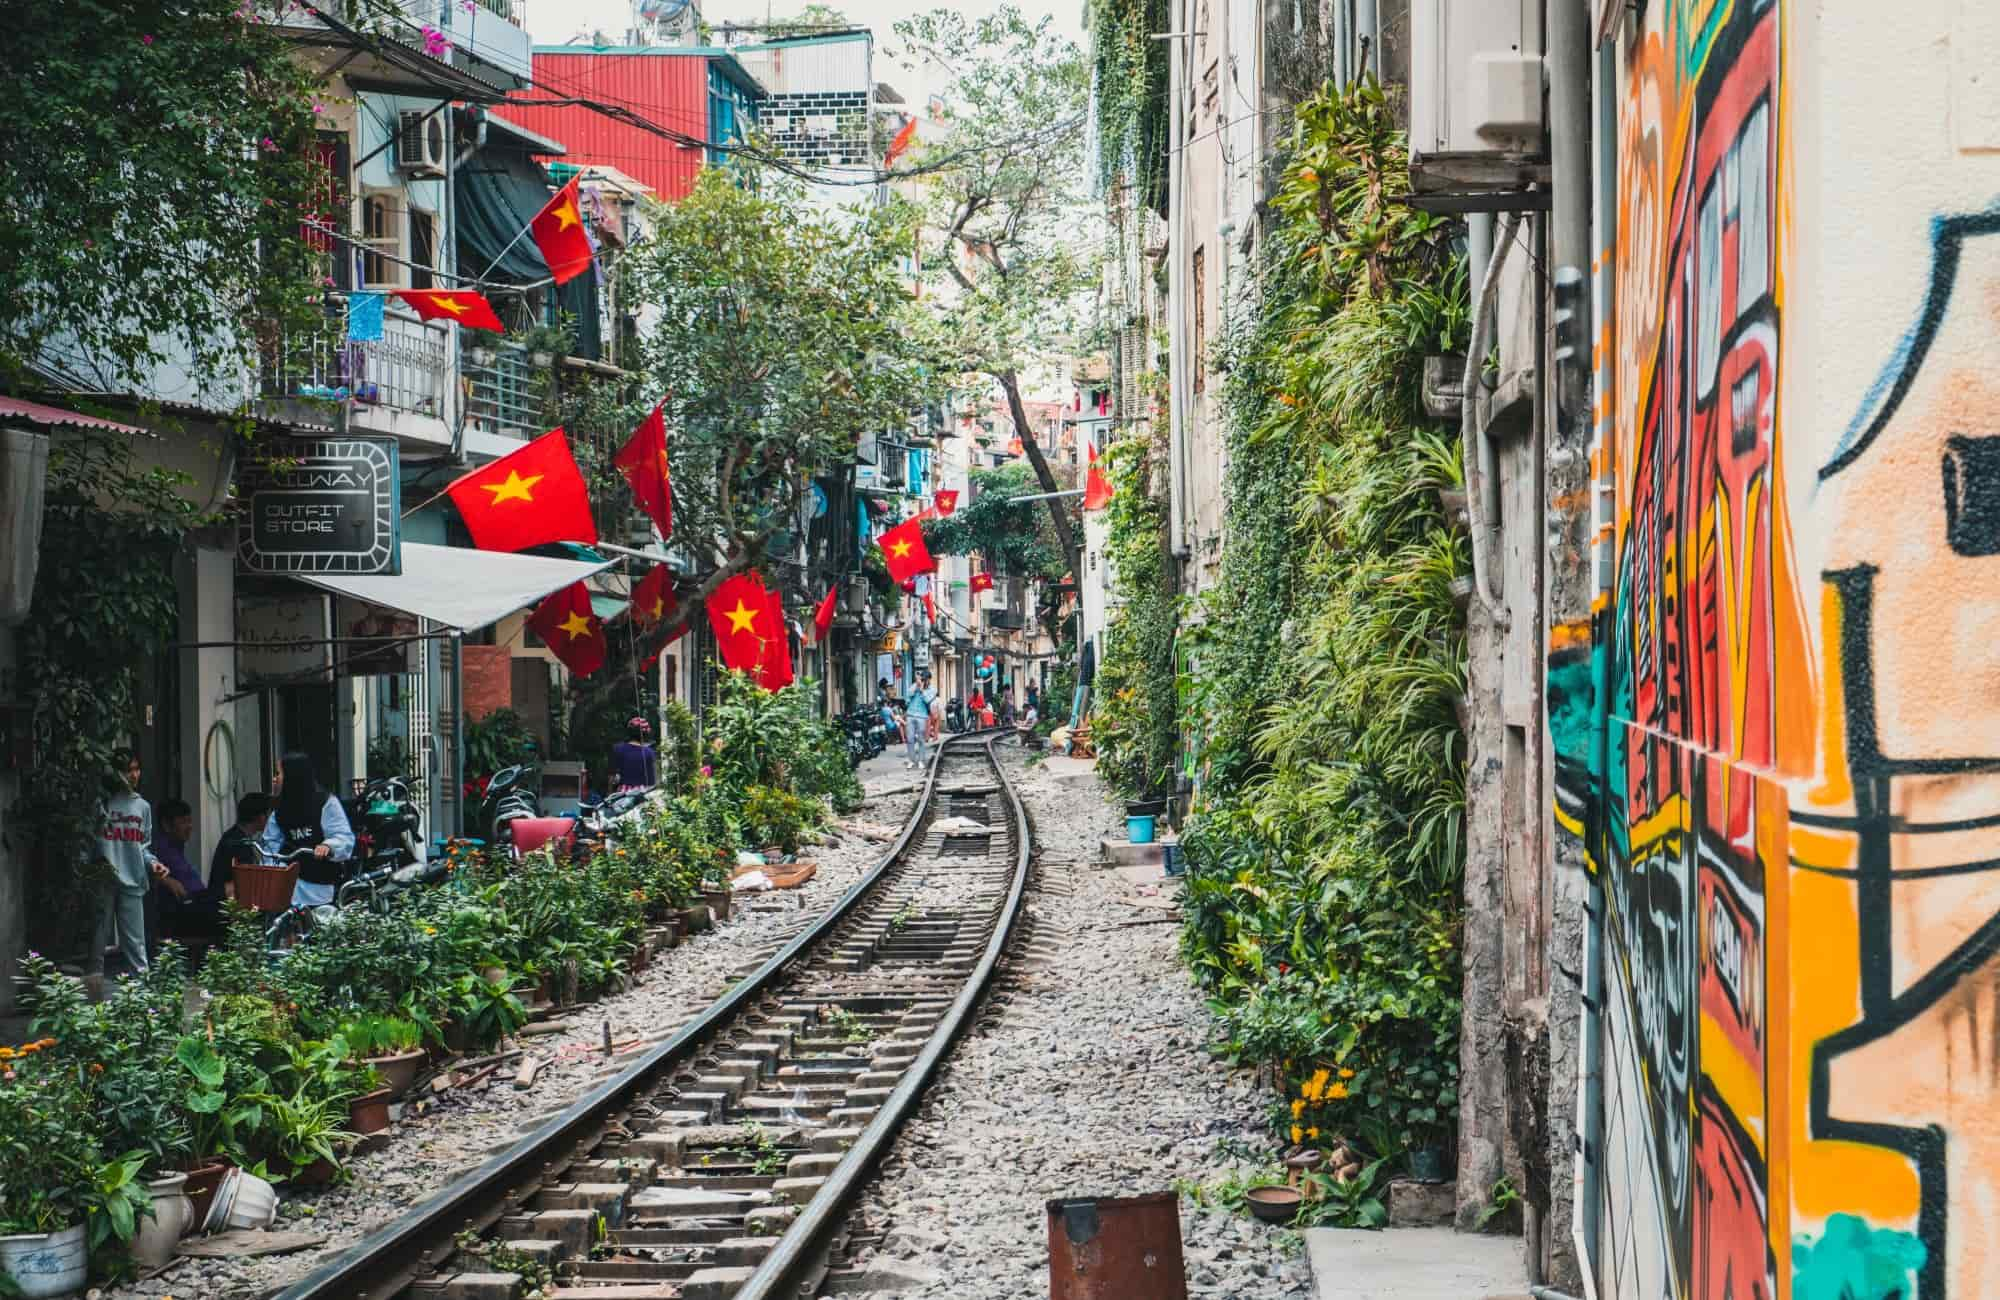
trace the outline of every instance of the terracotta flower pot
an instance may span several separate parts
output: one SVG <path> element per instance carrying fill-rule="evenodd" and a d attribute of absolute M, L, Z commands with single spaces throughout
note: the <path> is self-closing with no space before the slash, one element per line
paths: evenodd
<path fill-rule="evenodd" d="M 386 1087 L 350 1101 L 350 1131 L 363 1135 L 382 1131 L 390 1125 L 389 1107 L 393 1096 L 392 1091 Z"/>
<path fill-rule="evenodd" d="M 420 1049 L 408 1052 L 368 1058 L 366 1064 L 374 1068 L 382 1081 L 384 1090 L 392 1097 L 399 1097 L 408 1091 L 413 1084 L 426 1058 L 426 1053 Z"/>
<path fill-rule="evenodd" d="M 205 1221 L 218 1188 L 234 1166 L 229 1162 L 222 1160 L 213 1160 L 188 1171 L 188 1179 L 182 1190 L 190 1199 L 193 1209 L 193 1222 L 199 1224 Z"/>
<path fill-rule="evenodd" d="M 289 1178 L 285 1180 L 290 1185 L 300 1187 L 314 1187 L 325 1186 L 332 1183 L 338 1168 L 331 1162 L 323 1158 L 317 1160 L 297 1171 Z"/>

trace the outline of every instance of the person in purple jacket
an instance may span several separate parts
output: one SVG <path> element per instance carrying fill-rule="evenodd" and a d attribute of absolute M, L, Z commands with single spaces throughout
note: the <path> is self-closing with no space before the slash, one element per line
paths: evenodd
<path fill-rule="evenodd" d="M 188 856 L 194 829 L 193 810 L 185 800 L 174 798 L 163 801 L 158 811 L 152 846 L 154 857 L 166 868 L 166 874 L 156 877 L 154 890 L 161 938 L 209 944 L 221 936 L 223 888 L 222 882 L 206 882 Z"/>
<path fill-rule="evenodd" d="M 657 784 L 658 768 L 656 752 L 650 742 L 651 726 L 644 718 L 634 716 L 627 723 L 627 740 L 614 744 L 610 758 L 610 783 L 614 792 L 648 789 Z"/>

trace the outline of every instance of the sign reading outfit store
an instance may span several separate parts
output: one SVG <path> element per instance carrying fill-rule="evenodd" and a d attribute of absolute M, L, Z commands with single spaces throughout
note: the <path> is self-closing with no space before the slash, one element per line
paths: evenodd
<path fill-rule="evenodd" d="M 271 459 L 246 470 L 243 494 L 246 508 L 239 538 L 238 565 L 244 572 L 274 574 L 399 575 L 401 491 L 397 445 L 393 439 L 337 437 L 283 441 L 272 447 Z"/>

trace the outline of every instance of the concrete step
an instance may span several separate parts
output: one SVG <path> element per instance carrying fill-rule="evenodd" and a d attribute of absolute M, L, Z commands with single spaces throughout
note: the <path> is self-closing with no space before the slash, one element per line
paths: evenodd
<path fill-rule="evenodd" d="M 1526 1300 L 1528 1290 L 1522 1240 L 1516 1236 L 1458 1233 L 1448 1228 L 1393 1228 L 1379 1231 L 1315 1228 L 1304 1231 L 1317 1300 Z"/>

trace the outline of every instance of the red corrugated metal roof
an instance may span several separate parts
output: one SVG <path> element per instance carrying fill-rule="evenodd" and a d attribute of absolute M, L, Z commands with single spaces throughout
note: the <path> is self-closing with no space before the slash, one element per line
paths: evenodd
<path fill-rule="evenodd" d="M 643 51 L 589 51 L 533 54 L 535 89 L 519 96 L 505 108 L 508 117 L 531 130 L 560 139 L 569 146 L 565 162 L 612 165 L 654 188 L 662 200 L 674 201 L 690 193 L 704 160 L 704 148 L 679 142 L 581 106 L 542 108 L 520 103 L 520 99 L 582 97 L 625 108 L 654 123 L 701 141 L 709 140 L 708 77 L 710 55 L 698 52 L 677 53 L 651 49 Z"/>
<path fill-rule="evenodd" d="M 44 425 L 86 427 L 143 435 L 148 432 L 142 428 L 23 400 L 0 397 L 0 418 L 13 417 Z"/>

